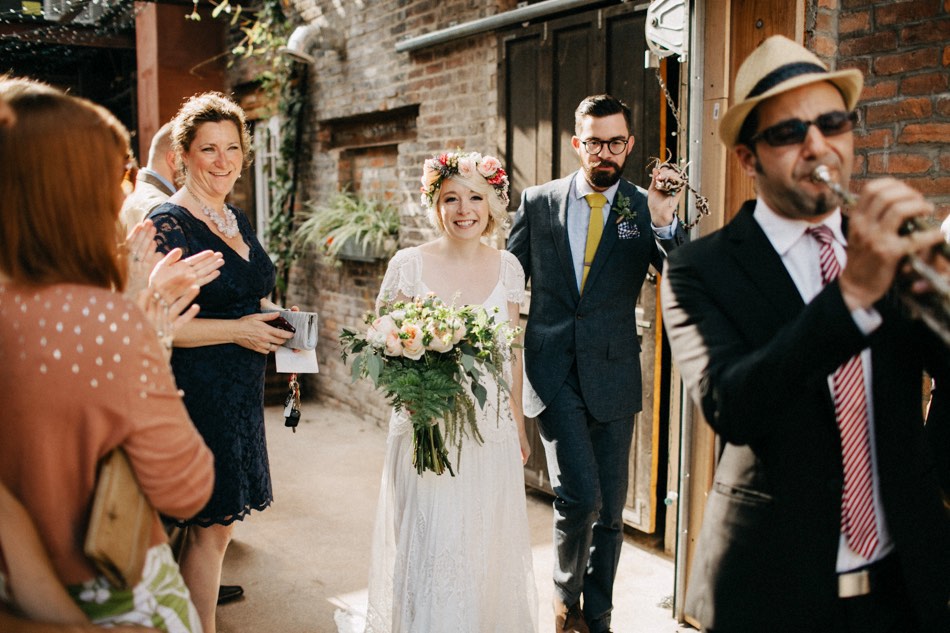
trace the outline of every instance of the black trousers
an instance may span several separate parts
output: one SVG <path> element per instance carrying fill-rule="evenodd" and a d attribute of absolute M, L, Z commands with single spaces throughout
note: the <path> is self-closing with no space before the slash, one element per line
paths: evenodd
<path fill-rule="evenodd" d="M 871 592 L 865 595 L 848 598 L 839 598 L 833 622 L 813 622 L 807 633 L 936 633 L 923 631 L 911 604 L 896 555 L 891 555 L 868 568 L 871 574 Z M 748 632 L 718 629 L 702 629 L 707 633 L 747 633 Z M 778 620 L 775 624 L 777 630 L 784 630 Z"/>

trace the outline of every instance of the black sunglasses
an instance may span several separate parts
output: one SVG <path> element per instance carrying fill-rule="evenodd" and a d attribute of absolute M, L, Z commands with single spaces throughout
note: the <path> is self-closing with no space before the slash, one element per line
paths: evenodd
<path fill-rule="evenodd" d="M 774 147 L 798 144 L 803 142 L 807 134 L 809 126 L 815 125 L 826 138 L 852 131 L 857 121 L 857 112 L 833 111 L 818 116 L 814 121 L 805 121 L 798 119 L 790 119 L 769 127 L 757 133 L 750 138 L 750 145 L 762 140 Z"/>

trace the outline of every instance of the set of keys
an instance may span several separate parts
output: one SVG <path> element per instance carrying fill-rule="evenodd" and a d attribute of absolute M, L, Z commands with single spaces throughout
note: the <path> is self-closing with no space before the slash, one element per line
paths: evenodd
<path fill-rule="evenodd" d="M 285 418 L 285 427 L 290 427 L 295 434 L 301 415 L 300 406 L 300 390 L 297 378 L 297 374 L 293 373 L 290 377 L 288 388 L 288 393 L 285 400 L 284 414 Z"/>

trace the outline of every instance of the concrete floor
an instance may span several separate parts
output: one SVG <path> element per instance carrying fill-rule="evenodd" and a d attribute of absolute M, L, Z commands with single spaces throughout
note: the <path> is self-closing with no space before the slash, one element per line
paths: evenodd
<path fill-rule="evenodd" d="M 264 632 L 299 633 L 362 633 L 372 529 L 387 430 L 332 407 L 305 402 L 297 434 L 284 427 L 281 408 L 267 408 L 267 432 L 275 494 L 275 505 L 238 523 L 224 565 L 223 584 L 243 584 L 246 594 L 242 600 L 218 608 L 218 630 L 222 633 Z M 614 630 L 619 633 L 671 633 L 694 630 L 672 620 L 673 562 L 668 558 L 637 546 L 629 536 L 624 544 L 615 592 Z M 553 629 L 550 574 L 553 564 L 550 498 L 530 492 L 527 498 L 529 519 L 539 597 L 539 621 L 542 633 Z"/>

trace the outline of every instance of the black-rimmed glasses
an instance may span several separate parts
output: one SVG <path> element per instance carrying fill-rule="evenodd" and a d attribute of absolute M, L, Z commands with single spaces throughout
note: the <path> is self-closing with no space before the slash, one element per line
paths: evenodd
<path fill-rule="evenodd" d="M 750 145 L 762 140 L 774 147 L 784 146 L 802 143 L 807 135 L 808 128 L 814 124 L 825 137 L 836 136 L 853 130 L 857 120 L 857 112 L 833 111 L 818 116 L 814 121 L 807 121 L 799 119 L 790 119 L 769 127 L 757 133 L 750 138 Z"/>
<path fill-rule="evenodd" d="M 588 154 L 594 155 L 599 154 L 605 145 L 611 154 L 616 155 L 623 153 L 626 148 L 628 143 L 628 139 L 615 138 L 608 141 L 603 141 L 599 139 L 591 139 L 581 142 Z"/>

